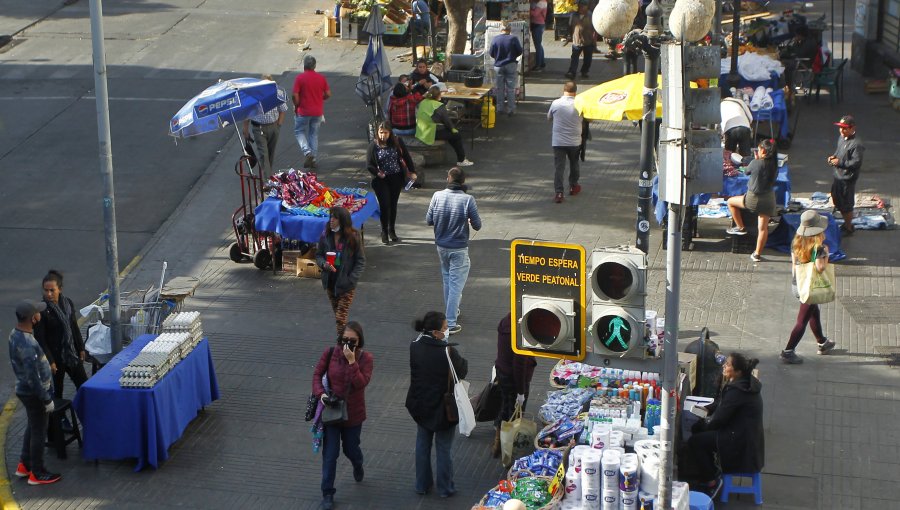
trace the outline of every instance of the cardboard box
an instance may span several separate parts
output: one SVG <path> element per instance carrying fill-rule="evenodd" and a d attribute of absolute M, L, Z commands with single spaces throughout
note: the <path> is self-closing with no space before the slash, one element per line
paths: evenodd
<path fill-rule="evenodd" d="M 282 271 L 290 273 L 295 274 L 297 270 L 297 261 L 301 256 L 301 252 L 298 250 L 283 250 L 282 253 Z"/>
<path fill-rule="evenodd" d="M 321 277 L 321 270 L 316 264 L 315 260 L 307 259 L 298 259 L 296 263 L 296 274 L 298 277 L 311 278 L 315 278 L 317 279 Z"/>
<path fill-rule="evenodd" d="M 697 357 L 695 354 L 680 352 L 678 354 L 678 368 L 679 372 L 684 374 L 687 376 L 690 383 L 692 393 L 696 387 L 697 381 L 696 375 L 697 373 L 696 367 L 697 363 Z"/>
<path fill-rule="evenodd" d="M 325 15 L 324 20 L 324 26 L 323 32 L 326 37 L 337 37 L 338 34 L 337 19 L 332 16 Z"/>

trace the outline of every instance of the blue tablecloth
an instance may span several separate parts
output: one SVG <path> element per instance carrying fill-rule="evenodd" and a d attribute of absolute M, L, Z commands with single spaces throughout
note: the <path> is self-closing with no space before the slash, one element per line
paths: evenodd
<path fill-rule="evenodd" d="M 300 216 L 281 211 L 281 203 L 280 199 L 269 197 L 255 209 L 255 227 L 257 231 L 277 233 L 284 238 L 312 243 L 318 242 L 327 225 L 328 217 Z M 374 193 L 370 192 L 367 196 L 367 202 L 361 209 L 351 215 L 353 226 L 358 229 L 371 217 L 379 217 L 379 207 Z"/>
<path fill-rule="evenodd" d="M 192 352 L 169 372 L 152 389 L 120 388 L 119 383 L 121 371 L 156 335 L 142 335 L 118 354 L 78 390 L 73 405 L 83 425 L 83 456 L 85 460 L 137 458 L 136 472 L 149 465 L 157 469 L 159 462 L 168 459 L 168 447 L 180 438 L 187 425 L 195 418 L 199 410 L 220 397 L 208 341 L 204 338 Z"/>
<path fill-rule="evenodd" d="M 791 183 L 789 173 L 789 165 L 785 163 L 779 170 L 775 185 L 776 203 L 780 205 L 786 205 L 790 200 Z M 723 186 L 718 195 L 725 197 L 741 195 L 746 193 L 749 180 L 749 176 L 743 175 L 732 177 L 723 176 Z M 655 208 L 655 215 L 657 220 L 661 225 L 666 213 L 666 203 L 658 200 L 658 176 L 654 176 L 652 183 L 652 201 Z M 711 194 L 699 194 L 691 196 L 691 205 L 708 204 Z"/>
<path fill-rule="evenodd" d="M 789 123 L 788 114 L 784 98 L 784 93 L 782 89 L 777 89 L 770 93 L 774 103 L 774 107 L 770 110 L 751 111 L 754 121 L 758 120 L 759 124 L 765 125 L 768 121 L 767 116 L 770 116 L 773 123 L 778 123 L 779 129 L 778 137 L 782 139 L 787 139 L 789 132 Z M 762 114 L 762 119 L 759 118 Z"/>
<path fill-rule="evenodd" d="M 791 214 L 784 214 L 778 227 L 773 231 L 769 235 L 766 247 L 786 253 L 790 253 L 790 247 L 800 223 L 801 213 L 793 213 Z M 841 237 L 839 227 L 832 214 L 822 212 L 821 214 L 828 218 L 828 226 L 825 232 L 826 236 L 825 243 L 829 251 L 829 261 L 837 261 L 847 257 L 840 249 Z"/>

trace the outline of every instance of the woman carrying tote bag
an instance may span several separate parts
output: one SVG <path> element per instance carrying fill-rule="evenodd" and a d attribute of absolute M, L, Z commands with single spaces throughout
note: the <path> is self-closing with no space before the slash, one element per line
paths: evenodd
<path fill-rule="evenodd" d="M 821 276 L 831 275 L 833 289 L 833 269 L 829 273 L 828 251 L 825 241 L 824 231 L 827 226 L 827 219 L 812 209 L 802 213 L 801 222 L 791 246 L 792 270 L 792 287 L 797 289 L 798 285 L 808 285 L 809 281 L 798 277 L 802 271 L 809 271 L 813 269 Z M 817 352 L 821 355 L 827 354 L 835 347 L 835 343 L 824 336 L 822 330 L 819 306 L 814 303 L 801 301 L 796 322 L 786 347 L 780 354 L 781 361 L 786 364 L 801 364 L 804 360 L 794 352 L 802 337 L 808 324 L 817 341 Z M 809 288 L 795 291 L 795 297 L 809 296 Z"/>
<path fill-rule="evenodd" d="M 414 328 L 421 334 L 410 344 L 410 362 L 411 378 L 405 406 L 417 425 L 415 461 L 415 492 L 424 496 L 436 483 L 438 495 L 443 498 L 452 497 L 456 492 L 453 477 L 453 468 L 451 452 L 458 417 L 449 418 L 445 397 L 452 385 L 452 377 L 448 354 L 458 378 L 463 379 L 467 374 L 467 362 L 452 345 L 447 343 L 449 327 L 444 312 L 430 311 L 423 318 L 415 321 Z M 436 451 L 436 471 L 432 471 L 431 458 L 432 444 Z M 454 403 L 449 402 L 452 412 L 456 410 Z"/>

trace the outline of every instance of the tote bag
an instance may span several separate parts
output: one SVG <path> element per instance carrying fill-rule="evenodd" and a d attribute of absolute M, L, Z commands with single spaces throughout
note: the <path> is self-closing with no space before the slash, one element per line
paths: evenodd
<path fill-rule="evenodd" d="M 501 424 L 500 434 L 501 444 L 501 460 L 504 466 L 508 467 L 512 465 L 513 461 L 529 454 L 534 451 L 534 440 L 537 433 L 537 424 L 532 420 L 523 417 L 521 405 L 517 404 L 513 413 L 509 421 L 503 421 Z"/>
<path fill-rule="evenodd" d="M 800 264 L 795 267 L 795 271 L 799 296 L 800 301 L 805 304 L 820 304 L 832 302 L 835 298 L 834 281 L 835 283 L 834 269 L 832 264 L 827 264 L 824 271 L 820 272 L 817 269 L 815 263 L 818 250 L 814 250 L 812 260 L 806 263 Z"/>
<path fill-rule="evenodd" d="M 467 381 L 459 379 L 456 372 L 449 354 L 449 346 L 445 352 L 454 382 L 454 395 L 456 402 L 459 420 L 458 426 L 459 428 L 459 433 L 467 437 L 470 435 L 476 424 L 473 408 L 469 398 L 468 392 L 469 384 Z"/>

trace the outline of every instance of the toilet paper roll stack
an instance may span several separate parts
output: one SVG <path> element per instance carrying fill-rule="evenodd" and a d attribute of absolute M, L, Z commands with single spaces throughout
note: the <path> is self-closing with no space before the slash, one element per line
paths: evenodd
<path fill-rule="evenodd" d="M 558 510 L 582 510 L 582 503 L 581 499 L 575 500 L 565 499 L 560 502 L 560 507 L 559 505 Z"/>
<path fill-rule="evenodd" d="M 610 443 L 611 434 L 612 432 L 609 424 L 603 423 L 595 424 L 591 432 L 591 447 L 595 449 L 602 450 L 607 447 Z"/>
<path fill-rule="evenodd" d="M 622 510 L 638 510 L 640 505 L 638 498 L 638 491 L 620 491 L 620 495 L 621 507 Z"/>
<path fill-rule="evenodd" d="M 590 449 L 583 453 L 581 459 L 582 470 L 581 475 L 581 487 L 582 505 L 585 510 L 599 510 L 602 485 L 600 476 L 602 464 L 601 459 L 603 459 L 599 450 Z"/>
<path fill-rule="evenodd" d="M 624 433 L 619 430 L 612 430 L 609 434 L 609 439 L 608 444 L 613 447 L 624 447 Z"/>
<path fill-rule="evenodd" d="M 638 508 L 642 508 L 645 510 L 653 510 L 655 505 L 655 501 L 656 495 L 648 493 L 641 489 L 638 493 L 638 500 L 639 504 Z"/>
<path fill-rule="evenodd" d="M 640 484 L 640 490 L 654 496 L 658 494 L 659 476 L 659 469 L 662 452 L 662 442 L 655 440 L 643 440 L 635 443 L 635 452 L 639 459 L 641 467 Z"/>
<path fill-rule="evenodd" d="M 573 501 L 581 501 L 582 497 L 581 480 L 581 474 L 577 473 L 573 470 L 567 470 L 565 478 L 565 499 Z"/>
<path fill-rule="evenodd" d="M 618 451 L 612 450 L 606 450 L 601 458 L 602 480 L 602 487 L 604 491 L 618 491 L 618 484 L 619 470 L 621 462 L 621 455 Z"/>
<path fill-rule="evenodd" d="M 619 491 L 615 490 L 604 490 L 602 494 L 602 501 L 601 510 L 620 510 Z"/>
<path fill-rule="evenodd" d="M 585 453 L 591 451 L 591 447 L 586 445 L 577 445 L 570 450 L 568 470 L 573 471 L 580 475 L 582 468 L 582 458 Z"/>
<path fill-rule="evenodd" d="M 629 492 L 635 492 L 638 490 L 640 481 L 640 466 L 637 454 L 626 454 L 621 457 L 619 472 L 619 490 Z"/>

